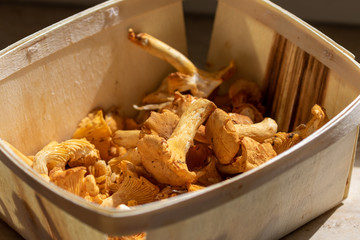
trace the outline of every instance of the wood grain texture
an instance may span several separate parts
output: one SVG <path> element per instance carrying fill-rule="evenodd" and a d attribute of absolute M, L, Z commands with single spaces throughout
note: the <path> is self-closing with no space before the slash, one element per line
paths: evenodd
<path fill-rule="evenodd" d="M 315 58 L 307 53 L 285 38 L 278 34 L 275 38 L 272 52 L 269 61 L 268 71 L 264 81 L 265 97 L 265 104 L 267 105 L 268 115 L 275 119 L 279 126 L 280 131 L 291 131 L 300 124 L 308 122 L 312 115 L 310 109 L 316 104 L 323 106 L 322 101 L 328 75 L 328 68 L 326 67 Z"/>

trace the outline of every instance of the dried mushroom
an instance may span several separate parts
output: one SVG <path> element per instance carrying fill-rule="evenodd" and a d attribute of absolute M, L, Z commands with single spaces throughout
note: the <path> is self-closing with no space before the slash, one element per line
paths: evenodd
<path fill-rule="evenodd" d="M 141 204 L 148 203 L 154 201 L 156 196 L 159 192 L 159 188 L 155 185 L 142 176 L 138 176 L 134 167 L 131 163 L 124 160 L 121 163 L 121 175 L 123 175 L 123 179 L 119 184 L 118 191 L 113 194 L 109 198 L 105 199 L 101 205 L 107 207 L 116 207 L 122 204 L 128 204 L 129 201 L 136 201 L 137 204 Z"/>
<path fill-rule="evenodd" d="M 254 124 L 235 124 L 231 117 L 227 113 L 220 109 L 216 109 L 210 116 L 206 124 L 206 135 L 214 151 L 216 156 L 221 164 L 229 164 L 238 152 L 240 147 L 240 142 L 242 138 L 246 136 L 255 139 L 256 141 L 263 142 L 264 140 L 274 136 L 277 131 L 277 125 L 275 121 L 270 118 L 265 118 L 262 122 Z"/>
<path fill-rule="evenodd" d="M 174 95 L 174 99 L 171 104 L 172 105 L 168 105 L 167 108 L 175 113 L 180 117 L 186 110 L 197 98 L 189 94 L 184 94 L 184 95 L 178 92 L 175 92 Z"/>
<path fill-rule="evenodd" d="M 254 122 L 249 116 L 236 113 L 229 113 L 229 115 L 234 124 L 253 124 Z"/>
<path fill-rule="evenodd" d="M 189 148 L 186 158 L 186 162 L 189 170 L 195 172 L 197 177 L 196 183 L 204 186 L 208 186 L 221 181 L 222 178 L 216 168 L 216 159 L 213 154 L 213 151 L 209 148 L 208 144 L 198 143 Z"/>
<path fill-rule="evenodd" d="M 188 192 L 192 192 L 200 190 L 205 188 L 204 186 L 193 184 L 188 184 L 187 187 Z"/>
<path fill-rule="evenodd" d="M 100 192 L 99 187 L 97 186 L 95 177 L 92 175 L 90 174 L 86 176 L 85 177 L 83 181 L 83 191 L 84 191 L 86 196 L 84 197 L 90 196 L 88 197 L 93 197 L 95 198 Z"/>
<path fill-rule="evenodd" d="M 117 130 L 114 134 L 112 139 L 114 143 L 120 146 L 127 148 L 132 148 L 136 147 L 139 140 L 139 138 L 140 130 Z"/>
<path fill-rule="evenodd" d="M 65 170 L 60 169 L 62 168 L 54 169 L 49 175 L 51 183 L 52 182 L 58 186 L 76 195 L 80 196 L 84 196 L 84 190 L 83 192 L 84 182 L 84 177 L 86 173 L 86 168 L 84 167 L 76 167 Z"/>
<path fill-rule="evenodd" d="M 72 167 L 79 166 L 88 166 L 92 164 L 100 158 L 99 151 L 95 147 L 95 146 L 85 139 L 71 139 L 60 143 L 52 142 L 47 145 L 40 151 L 35 155 L 33 165 L 34 170 L 41 174 L 45 174 L 48 175 L 48 171 L 52 170 L 53 168 L 58 167 L 64 169 L 67 164 Z"/>
<path fill-rule="evenodd" d="M 239 107 L 243 104 L 249 104 L 253 105 L 256 109 L 258 111 L 262 113 L 264 112 L 264 107 L 263 107 L 261 102 L 262 98 L 262 94 L 260 88 L 257 83 L 241 79 L 236 81 L 230 86 L 228 94 L 232 104 L 233 108 L 235 108 Z"/>
<path fill-rule="evenodd" d="M 152 112 L 150 116 L 143 124 L 141 131 L 142 136 L 146 134 L 154 134 L 165 139 L 168 139 L 171 135 L 177 125 L 179 121 L 179 116 L 176 114 L 168 110 L 166 110 L 160 113 L 156 112 Z"/>
<path fill-rule="evenodd" d="M 225 165 L 219 164 L 218 167 L 219 171 L 225 174 L 235 174 L 245 172 L 254 168 L 264 163 L 277 155 L 273 149 L 270 143 L 260 143 L 248 137 L 244 137 L 241 141 L 241 146 L 242 152 L 241 156 L 236 157 L 230 164 Z"/>
<path fill-rule="evenodd" d="M 89 173 L 93 175 L 96 183 L 101 193 L 107 195 L 109 194 L 110 188 L 109 186 L 111 182 L 110 177 L 112 173 L 110 166 L 106 164 L 107 163 L 103 160 L 98 160 L 92 165 L 88 167 L 88 169 Z"/>
<path fill-rule="evenodd" d="M 112 157 L 109 155 L 109 151 L 111 144 L 111 139 L 112 133 L 110 128 L 106 122 L 103 116 L 103 110 L 99 110 L 94 112 L 89 113 L 88 116 L 81 120 L 78 127 L 74 133 L 72 138 L 76 139 L 85 138 L 93 144 L 95 145 L 96 149 L 98 149 L 100 153 L 101 159 L 108 160 Z"/>
<path fill-rule="evenodd" d="M 249 117 L 253 122 L 258 123 L 256 122 L 261 122 L 264 118 L 262 114 L 254 105 L 248 103 L 244 103 L 242 104 L 237 106 L 233 108 L 232 112 L 237 113 L 241 115 Z"/>
<path fill-rule="evenodd" d="M 208 158 L 212 153 L 211 149 L 208 146 L 208 144 L 198 143 L 197 143 L 191 146 L 190 147 L 186 155 L 186 162 L 188 169 L 192 171 L 201 169 L 207 165 L 208 163 Z"/>
<path fill-rule="evenodd" d="M 142 162 L 146 170 L 151 173 L 158 182 L 175 186 L 181 186 L 188 183 L 194 182 L 196 179 L 196 174 L 188 170 L 186 163 L 186 154 L 191 145 L 197 130 L 199 127 L 207 118 L 215 108 L 215 106 L 211 101 L 200 98 L 192 103 L 181 116 L 177 125 L 169 139 L 165 139 L 157 135 L 149 134 L 144 136 L 138 143 L 138 149 L 142 157 Z"/>
<path fill-rule="evenodd" d="M 141 233 L 135 234 L 134 235 L 122 236 L 110 236 L 109 235 L 108 240 L 146 240 L 146 236 L 147 236 L 145 232 Z"/>
<path fill-rule="evenodd" d="M 230 99 L 232 99 L 233 103 L 235 106 L 242 103 L 251 103 L 255 105 L 256 105 L 261 102 L 262 94 L 260 89 L 257 83 L 250 81 L 241 79 L 236 81 L 230 86 L 228 94 Z M 239 98 L 242 98 L 241 102 L 239 102 Z"/>
<path fill-rule="evenodd" d="M 160 103 L 167 102 L 173 97 L 172 94 L 176 91 L 185 92 L 190 91 L 193 96 L 205 98 L 209 96 L 223 81 L 229 78 L 233 75 L 235 68 L 233 61 L 225 68 L 213 73 L 208 73 L 197 68 L 191 61 L 178 51 L 169 46 L 163 42 L 146 33 L 140 33 L 136 34 L 131 28 L 129 30 L 128 38 L 133 42 L 144 49 L 151 54 L 166 61 L 174 67 L 179 72 L 172 73 L 166 77 L 158 89 L 154 92 L 150 94 L 143 99 L 144 104 Z"/>
<path fill-rule="evenodd" d="M 308 136 L 314 132 L 318 129 L 322 127 L 323 125 L 329 121 L 329 120 L 324 109 L 320 106 L 316 104 L 312 107 L 311 112 L 313 116 L 311 119 L 305 126 L 301 125 L 295 129 L 295 132 L 299 134 L 302 139 L 306 138 Z"/>
<path fill-rule="evenodd" d="M 302 140 L 302 139 L 299 134 L 293 132 L 289 133 L 281 132 L 277 132 L 273 137 L 266 140 L 265 141 L 265 142 L 270 143 L 273 147 L 277 154 L 279 154 L 283 152 L 296 144 Z"/>
<path fill-rule="evenodd" d="M 296 128 L 295 131 L 289 133 L 281 132 L 276 133 L 273 137 L 264 141 L 271 144 L 276 152 L 279 154 L 293 146 L 302 140 L 321 127 L 329 120 L 323 108 L 316 104 L 312 107 L 311 111 L 313 115 L 312 119 L 305 125 L 304 123 Z"/>
<path fill-rule="evenodd" d="M 198 142 L 202 143 L 209 144 L 209 143 L 206 137 L 205 127 L 204 125 L 200 125 L 194 137 L 194 141 L 195 140 Z"/>
<path fill-rule="evenodd" d="M 207 165 L 205 166 L 201 169 L 196 171 L 197 175 L 197 179 L 196 183 L 199 184 L 201 184 L 203 186 L 208 186 L 219 182 L 223 180 L 222 179 L 221 175 L 220 175 L 216 165 L 216 157 L 212 155 L 209 155 L 207 159 Z"/>

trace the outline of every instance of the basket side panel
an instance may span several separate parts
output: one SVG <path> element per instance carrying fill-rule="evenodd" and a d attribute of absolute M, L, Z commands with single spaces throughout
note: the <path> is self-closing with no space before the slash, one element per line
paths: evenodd
<path fill-rule="evenodd" d="M 44 198 L 25 183 L 0 161 L 0 186 L 1 190 L 0 201 L 0 217 L 26 239 L 106 239 L 105 234 L 91 228 L 62 210 L 56 207 L 56 203 L 52 203 L 48 200 Z M 0 158 L 6 157 L 0 153 Z"/>
<path fill-rule="evenodd" d="M 325 90 L 323 94 L 322 105 L 324 106 L 329 117 L 333 117 L 341 111 L 355 99 L 359 95 L 359 91 L 342 78 L 334 71 L 330 71 L 329 73 Z"/>
<path fill-rule="evenodd" d="M 356 141 L 357 130 L 356 128 L 339 141 L 332 144 L 324 150 L 303 161 L 279 175 L 270 181 L 247 193 L 225 204 L 183 221 L 150 231 L 147 239 L 238 239 L 241 235 L 241 239 L 277 239 L 294 230 L 300 226 L 340 203 L 343 198 L 344 190 L 351 162 L 353 157 L 354 145 Z"/>
<path fill-rule="evenodd" d="M 224 66 L 231 60 L 235 60 L 237 69 L 234 79 L 239 79 L 241 78 L 257 82 L 261 85 L 265 75 L 270 54 L 274 39 L 275 33 L 274 31 L 255 19 L 250 17 L 245 13 L 228 5 L 222 1 L 219 1 L 215 19 L 214 27 L 210 44 L 209 53 L 207 61 L 210 69 L 215 70 Z"/>
<path fill-rule="evenodd" d="M 76 38 L 77 29 L 87 28 L 91 29 L 92 22 L 88 22 L 93 14 L 100 18 L 98 12 L 90 13 L 88 17 L 83 17 L 46 33 L 31 40 L 33 44 L 26 47 L 29 54 L 24 54 L 22 61 L 28 62 L 27 66 L 0 81 L 0 102 L 5 103 L 1 105 L 0 125 L 5 127 L 0 127 L 0 137 L 6 140 L 27 155 L 33 154 L 52 140 L 62 141 L 71 137 L 79 121 L 91 110 L 98 107 L 106 109 L 114 105 L 121 107 L 122 114 L 129 116 L 134 115 L 135 111 L 132 106 L 139 103 L 144 94 L 156 88 L 159 83 L 171 70 L 171 66 L 163 61 L 152 56 L 130 42 L 127 37 L 128 28 L 132 27 L 137 32 L 141 31 L 148 32 L 178 49 L 186 54 L 186 42 L 181 1 L 176 2 L 171 4 L 120 20 L 115 25 L 105 26 L 98 32 L 77 40 L 67 46 L 47 56 L 46 49 L 52 50 L 51 44 L 57 45 L 53 42 Z M 32 62 L 32 56 L 44 51 L 44 58 Z M 14 59 L 8 57 L 12 54 L 19 54 L 23 51 L 5 53 L 10 65 Z M 117 8 L 113 5 L 110 9 Z M 1 64 L 4 59 L 0 59 Z"/>

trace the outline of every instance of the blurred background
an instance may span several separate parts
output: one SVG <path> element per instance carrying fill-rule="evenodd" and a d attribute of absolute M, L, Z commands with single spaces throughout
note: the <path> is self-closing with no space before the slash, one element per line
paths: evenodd
<path fill-rule="evenodd" d="M 99 0 L 0 0 L 0 50 L 41 29 L 103 1 Z M 360 58 L 360 0 L 319 0 L 315 1 L 307 0 L 273 0 L 273 2 L 309 23 L 324 33 L 354 54 L 358 62 Z M 331 210 L 287 236 L 283 239 L 359 239 L 360 233 L 360 164 L 359 157 L 357 157 L 353 174 L 349 198 L 345 200 L 343 205 Z M 205 66 L 206 57 L 217 1 L 213 0 L 184 0 L 185 21 L 188 41 L 189 58 L 200 67 Z M 0 220 L 0 239 L 23 239 L 14 231 L 4 222 Z"/>
<path fill-rule="evenodd" d="M 45 27 L 94 5 L 103 2 L 103 0 L 0 0 L 0 50 L 15 42 Z M 319 0 L 315 1 L 307 0 L 300 1 L 296 0 L 273 0 L 273 2 L 289 11 L 314 26 L 342 45 L 357 56 L 360 56 L 360 46 L 357 40 L 360 40 L 360 1 L 356 0 Z M 183 0 L 189 41 L 189 53 L 192 60 L 202 65 L 206 57 L 206 53 L 208 45 L 203 39 L 208 39 L 211 33 L 213 18 L 217 3 L 217 0 Z M 200 45 L 198 41 L 202 41 Z"/>

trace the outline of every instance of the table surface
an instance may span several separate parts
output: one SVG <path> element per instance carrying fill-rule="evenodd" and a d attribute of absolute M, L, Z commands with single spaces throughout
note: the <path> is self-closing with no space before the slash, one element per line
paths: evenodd
<path fill-rule="evenodd" d="M 350 189 L 348 198 L 339 205 L 286 236 L 282 239 L 288 240 L 295 239 L 360 239 L 360 159 L 359 154 L 357 154 L 352 176 Z M 20 4 L 22 5 L 0 3 L 0 50 L 14 42 L 51 24 L 84 9 L 84 6 L 42 5 Z M 205 62 L 206 52 L 209 44 L 205 39 L 209 39 L 213 20 L 211 16 L 206 16 L 186 15 L 186 21 L 187 33 L 189 40 L 189 50 L 190 58 L 201 67 Z M 357 43 L 360 38 L 360 26 L 342 26 L 318 24 L 313 23 L 311 24 L 329 36 L 355 54 L 360 56 L 360 44 Z M 0 220 L 0 235 L 2 239 L 24 239 L 13 230 L 4 222 Z M 356 152 L 359 153 L 360 149 L 359 144 Z"/>

